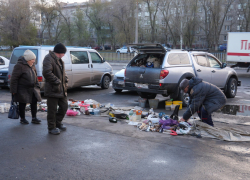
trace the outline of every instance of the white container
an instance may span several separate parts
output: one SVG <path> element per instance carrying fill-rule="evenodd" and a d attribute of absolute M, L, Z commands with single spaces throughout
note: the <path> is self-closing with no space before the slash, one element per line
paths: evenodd
<path fill-rule="evenodd" d="M 0 112 L 3 113 L 5 112 L 5 106 L 4 105 L 0 105 Z"/>

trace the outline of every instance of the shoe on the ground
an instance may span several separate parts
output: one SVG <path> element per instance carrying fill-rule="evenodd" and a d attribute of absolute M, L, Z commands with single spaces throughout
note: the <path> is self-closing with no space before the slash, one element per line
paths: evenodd
<path fill-rule="evenodd" d="M 55 126 L 61 130 L 61 131 L 65 131 L 67 129 L 66 126 L 65 126 L 62 124 L 58 125 Z"/>
<path fill-rule="evenodd" d="M 36 118 L 32 118 L 32 119 L 31 123 L 38 124 L 42 123 L 40 122 L 42 121 Z"/>
<path fill-rule="evenodd" d="M 20 122 L 22 124 L 29 124 L 29 122 L 25 119 L 21 119 Z"/>
<path fill-rule="evenodd" d="M 60 134 L 60 130 L 58 128 L 55 128 L 50 130 L 49 129 L 49 133 L 55 135 L 56 135 Z"/>

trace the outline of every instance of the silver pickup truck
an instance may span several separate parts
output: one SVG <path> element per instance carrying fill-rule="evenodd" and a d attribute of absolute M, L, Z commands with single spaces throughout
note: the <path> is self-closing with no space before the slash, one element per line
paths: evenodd
<path fill-rule="evenodd" d="M 238 79 L 237 74 L 234 69 L 227 67 L 227 63 L 222 63 L 213 55 L 207 52 L 196 50 L 166 50 L 161 44 L 133 44 L 132 47 L 137 50 L 137 55 L 127 64 L 125 72 L 125 85 L 124 89 L 135 91 L 137 91 L 140 96 L 144 98 L 155 98 L 157 94 L 161 94 L 166 97 L 170 95 L 171 98 L 175 100 L 182 100 L 185 107 L 188 102 L 188 95 L 180 92 L 179 87 L 180 82 L 184 79 L 190 79 L 193 77 L 198 77 L 206 81 L 215 85 L 223 90 L 228 98 L 234 98 L 237 92 L 237 88 L 241 83 Z"/>

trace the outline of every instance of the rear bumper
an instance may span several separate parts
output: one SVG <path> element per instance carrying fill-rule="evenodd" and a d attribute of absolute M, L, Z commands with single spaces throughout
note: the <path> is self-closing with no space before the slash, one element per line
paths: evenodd
<path fill-rule="evenodd" d="M 112 81 L 112 85 L 113 89 L 124 89 L 125 85 L 124 80 L 122 79 L 115 79 Z"/>
<path fill-rule="evenodd" d="M 161 86 L 158 85 L 160 84 L 155 85 L 151 84 L 148 85 L 148 88 L 140 88 L 136 87 L 134 83 L 131 83 L 125 82 L 125 87 L 123 89 L 129 90 L 131 91 L 144 92 L 156 94 L 161 94 L 168 95 L 174 92 L 174 88 L 175 89 L 177 84 L 161 84 Z"/>

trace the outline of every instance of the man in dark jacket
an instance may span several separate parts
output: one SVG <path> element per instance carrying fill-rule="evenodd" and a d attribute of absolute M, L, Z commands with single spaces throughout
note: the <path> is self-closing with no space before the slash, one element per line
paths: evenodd
<path fill-rule="evenodd" d="M 211 113 L 221 108 L 225 105 L 226 101 L 226 98 L 223 92 L 216 86 L 207 82 L 202 81 L 202 79 L 195 77 L 194 77 L 190 80 L 184 79 L 180 84 L 180 89 L 189 94 L 189 106 L 188 106 L 186 111 L 180 121 L 188 121 L 191 116 L 196 112 L 197 112 L 202 121 L 212 126 L 214 125 L 212 120 Z"/>
<path fill-rule="evenodd" d="M 43 75 L 45 79 L 45 83 L 44 94 L 47 98 L 47 115 L 48 129 L 49 133 L 54 134 L 60 134 L 60 131 L 62 131 L 66 130 L 66 128 L 62 123 L 62 121 L 66 113 L 68 107 L 67 96 L 67 87 L 68 79 L 65 73 L 65 68 L 64 63 L 61 58 L 64 56 L 67 50 L 65 46 L 61 43 L 59 43 L 54 47 L 54 51 L 49 51 L 49 54 L 45 56 L 43 63 Z M 58 110 L 57 106 L 59 106 Z"/>

